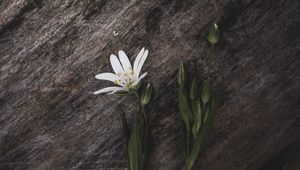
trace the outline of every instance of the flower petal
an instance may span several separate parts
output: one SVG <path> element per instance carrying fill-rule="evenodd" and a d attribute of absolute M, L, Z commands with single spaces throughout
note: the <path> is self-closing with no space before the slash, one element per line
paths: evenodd
<path fill-rule="evenodd" d="M 148 50 L 146 50 L 143 55 L 139 63 L 137 68 L 136 73 L 137 78 L 138 78 L 141 71 L 143 65 L 147 58 L 148 54 Z"/>
<path fill-rule="evenodd" d="M 107 80 L 113 82 L 118 79 L 118 76 L 112 73 L 101 73 L 97 75 L 96 74 L 95 78 L 101 80 Z"/>
<path fill-rule="evenodd" d="M 143 73 L 140 77 L 136 79 L 134 83 L 131 85 L 135 85 L 134 86 L 138 84 L 141 80 L 147 76 L 147 72 Z"/>
<path fill-rule="evenodd" d="M 124 90 L 124 88 L 120 87 L 108 87 L 101 89 L 93 93 L 95 94 L 99 94 L 103 93 L 114 92 L 112 93 L 119 91 Z"/>
<path fill-rule="evenodd" d="M 120 74 L 124 72 L 124 71 L 121 65 L 119 60 L 116 56 L 112 54 L 110 57 L 110 61 L 113 69 L 116 74 Z"/>
<path fill-rule="evenodd" d="M 119 58 L 123 67 L 123 68 L 125 72 L 129 70 L 132 70 L 132 67 L 130 62 L 127 56 L 124 51 L 120 50 L 118 54 L 119 54 Z"/>
<path fill-rule="evenodd" d="M 145 77 L 146 77 L 148 73 L 146 72 L 142 74 L 138 79 L 138 81 L 139 81 Z"/>
<path fill-rule="evenodd" d="M 144 53 L 145 49 L 144 46 L 138 54 L 134 62 L 134 66 L 133 70 L 136 72 L 137 69 L 140 61 Z"/>

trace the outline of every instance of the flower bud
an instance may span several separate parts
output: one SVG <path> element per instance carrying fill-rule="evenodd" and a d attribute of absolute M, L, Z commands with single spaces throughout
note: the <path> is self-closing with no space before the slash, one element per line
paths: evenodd
<path fill-rule="evenodd" d="M 178 75 L 178 80 L 177 78 L 178 83 L 180 86 L 184 86 L 186 82 L 186 73 L 185 68 L 183 63 L 181 61 Z"/>
<path fill-rule="evenodd" d="M 152 94 L 152 87 L 151 83 L 148 83 L 144 89 L 141 96 L 141 104 L 144 106 L 150 102 Z"/>
<path fill-rule="evenodd" d="M 215 23 L 213 27 L 211 29 L 207 38 L 210 44 L 213 45 L 217 44 L 219 40 L 219 32 L 218 25 Z"/>

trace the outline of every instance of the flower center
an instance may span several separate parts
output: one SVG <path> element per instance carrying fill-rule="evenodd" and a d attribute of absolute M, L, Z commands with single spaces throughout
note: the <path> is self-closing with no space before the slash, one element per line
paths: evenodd
<path fill-rule="evenodd" d="M 117 73 L 118 79 L 114 81 L 114 83 L 123 87 L 128 90 L 128 89 L 132 88 L 132 84 L 136 81 L 135 74 L 136 73 L 132 70 L 128 70 L 130 71 L 124 72 L 122 75 L 121 73 Z"/>

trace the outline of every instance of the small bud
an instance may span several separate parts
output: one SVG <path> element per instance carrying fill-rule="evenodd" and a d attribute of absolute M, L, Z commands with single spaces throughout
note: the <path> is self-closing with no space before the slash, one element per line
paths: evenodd
<path fill-rule="evenodd" d="M 186 82 L 186 73 L 184 64 L 181 62 L 180 65 L 178 76 L 178 80 L 177 78 L 178 83 L 180 86 L 184 86 Z"/>
<path fill-rule="evenodd" d="M 152 94 L 152 85 L 149 83 L 148 83 L 142 93 L 141 98 L 141 104 L 144 106 L 150 102 Z"/>
<path fill-rule="evenodd" d="M 217 44 L 219 40 L 219 32 L 218 25 L 215 23 L 213 27 L 211 29 L 207 38 L 210 44 L 213 45 Z"/>

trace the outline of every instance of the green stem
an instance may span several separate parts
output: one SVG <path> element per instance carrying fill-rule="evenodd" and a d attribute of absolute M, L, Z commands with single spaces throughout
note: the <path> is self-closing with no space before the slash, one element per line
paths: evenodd
<path fill-rule="evenodd" d="M 136 90 L 132 90 L 131 93 L 132 94 L 136 97 L 137 101 L 139 104 L 140 106 L 140 96 Z"/>
<path fill-rule="evenodd" d="M 132 94 L 136 97 L 139 107 L 139 109 L 143 116 L 143 120 L 145 124 L 146 132 L 145 134 L 149 135 L 148 134 L 148 124 L 147 117 L 144 106 L 141 102 L 140 100 L 140 96 L 136 90 L 132 91 Z"/>
<path fill-rule="evenodd" d="M 125 135 L 126 141 L 127 154 L 128 160 L 127 160 L 128 162 L 128 166 L 129 164 L 130 165 L 130 161 L 129 158 L 130 158 L 128 150 L 129 150 L 128 145 L 129 147 L 129 141 L 130 133 L 126 119 L 124 114 L 122 110 L 121 112 L 119 112 L 120 119 L 123 127 L 124 137 Z M 129 166 L 129 170 L 131 170 L 130 167 L 130 166 Z"/>
<path fill-rule="evenodd" d="M 145 137 L 148 136 L 148 121 L 144 106 L 140 104 L 141 111 L 143 115 L 143 119 L 145 124 Z"/>
<path fill-rule="evenodd" d="M 186 160 L 188 160 L 190 155 L 190 151 L 191 147 L 190 148 L 191 143 L 190 142 L 191 132 L 190 127 L 186 127 Z"/>
<path fill-rule="evenodd" d="M 128 148 L 128 146 L 130 133 L 126 119 L 124 114 L 122 110 L 120 113 L 119 111 L 119 116 L 121 121 L 124 133 L 124 135 L 126 139 L 126 144 Z"/>
<path fill-rule="evenodd" d="M 139 112 L 135 112 L 134 118 L 135 116 L 135 121 L 137 121 L 137 123 L 138 127 L 134 127 L 136 131 L 140 131 L 137 133 L 141 134 L 139 136 L 139 141 L 142 143 L 136 144 L 141 146 L 140 151 L 142 151 L 138 153 L 142 154 L 135 158 L 133 158 L 137 160 L 131 160 L 134 161 L 138 161 L 139 163 L 139 169 L 137 170 L 142 170 L 144 167 L 145 162 L 144 162 L 147 152 L 147 146 L 148 128 L 148 122 L 144 106 L 141 102 L 141 97 L 137 90 L 133 90 L 129 92 L 136 97 L 137 103 L 139 108 Z M 133 169 L 135 170 L 135 168 Z"/>
<path fill-rule="evenodd" d="M 186 165 L 185 170 L 192 170 L 193 166 L 194 163 L 191 161 L 187 160 L 186 163 Z"/>

